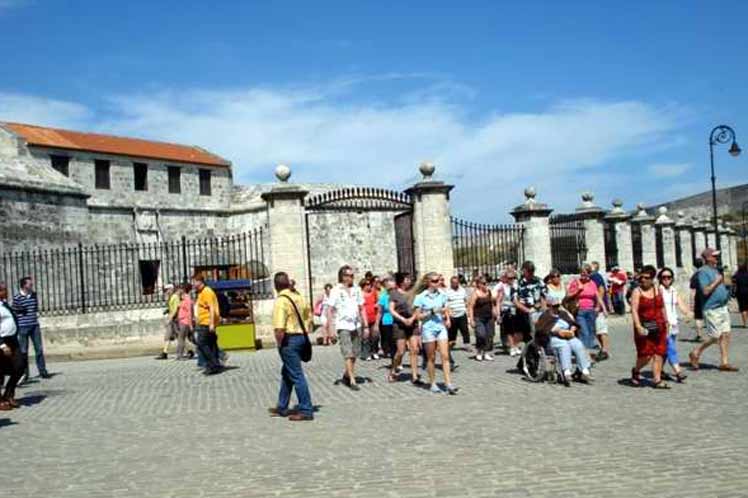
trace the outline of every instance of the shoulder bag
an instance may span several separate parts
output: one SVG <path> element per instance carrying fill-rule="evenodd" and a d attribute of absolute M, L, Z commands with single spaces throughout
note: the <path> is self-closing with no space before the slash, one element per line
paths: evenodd
<path fill-rule="evenodd" d="M 295 303 L 291 297 L 286 295 L 281 296 L 287 298 L 292 305 L 300 325 L 302 329 L 305 340 L 300 356 L 302 361 L 306 363 L 312 360 L 312 345 L 309 339 L 305 324 L 303 319 Z"/>

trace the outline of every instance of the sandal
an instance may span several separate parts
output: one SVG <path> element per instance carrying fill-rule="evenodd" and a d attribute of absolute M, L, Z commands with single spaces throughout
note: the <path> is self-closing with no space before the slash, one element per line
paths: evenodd
<path fill-rule="evenodd" d="M 678 372 L 676 375 L 676 382 L 679 383 L 684 383 L 688 376 L 684 373 L 682 372 Z"/>
<path fill-rule="evenodd" d="M 387 376 L 387 382 L 390 383 L 394 383 L 398 381 L 397 377 L 394 373 L 390 372 Z"/>
<path fill-rule="evenodd" d="M 665 382 L 666 381 L 661 380 L 660 381 L 653 383 L 652 387 L 655 389 L 663 389 L 667 390 L 672 388 Z"/>
<path fill-rule="evenodd" d="M 630 381 L 633 386 L 637 387 L 641 386 L 640 376 L 640 372 L 634 368 L 632 368 L 631 373 L 631 377 Z"/>

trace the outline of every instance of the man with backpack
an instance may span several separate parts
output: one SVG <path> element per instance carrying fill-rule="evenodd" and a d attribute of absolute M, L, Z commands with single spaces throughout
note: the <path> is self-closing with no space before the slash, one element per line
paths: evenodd
<path fill-rule="evenodd" d="M 311 310 L 299 292 L 291 291 L 290 280 L 286 272 L 277 272 L 274 277 L 274 284 L 277 295 L 273 311 L 272 321 L 276 342 L 283 365 L 281 372 L 281 384 L 277 406 L 269 409 L 270 415 L 274 417 L 286 417 L 292 421 L 313 421 L 313 407 L 307 382 L 303 370 L 302 363 L 303 351 L 305 347 L 309 347 L 307 333 L 312 328 Z M 295 388 L 298 401 L 298 412 L 291 413 L 288 409 L 292 392 Z M 305 362 L 310 359 L 304 358 Z"/>

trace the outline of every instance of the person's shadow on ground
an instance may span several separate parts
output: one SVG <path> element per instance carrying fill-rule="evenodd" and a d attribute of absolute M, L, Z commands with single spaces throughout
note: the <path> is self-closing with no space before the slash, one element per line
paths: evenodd
<path fill-rule="evenodd" d="M 0 418 L 0 428 L 15 425 L 17 425 L 17 422 L 15 422 L 8 418 Z"/>

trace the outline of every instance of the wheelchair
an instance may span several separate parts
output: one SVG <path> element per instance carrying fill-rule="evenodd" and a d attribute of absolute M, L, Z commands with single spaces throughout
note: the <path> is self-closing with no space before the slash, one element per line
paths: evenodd
<path fill-rule="evenodd" d="M 560 369 L 560 364 L 553 350 L 549 345 L 545 347 L 539 346 L 534 339 L 526 343 L 523 349 L 518 362 L 517 367 L 523 374 L 528 381 L 535 382 L 564 383 L 564 376 Z"/>

